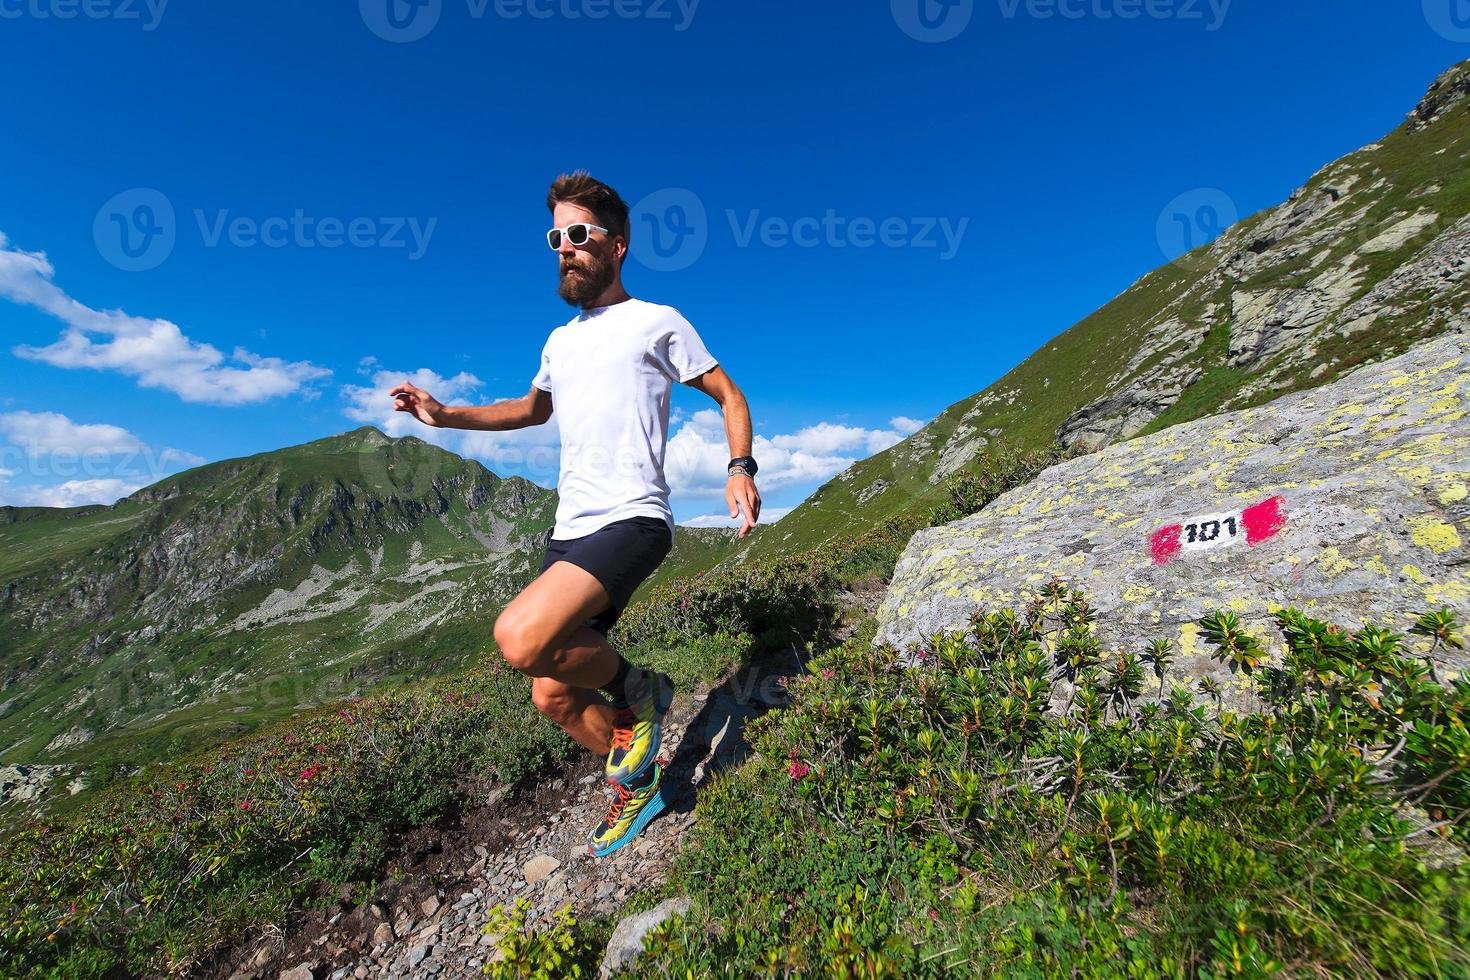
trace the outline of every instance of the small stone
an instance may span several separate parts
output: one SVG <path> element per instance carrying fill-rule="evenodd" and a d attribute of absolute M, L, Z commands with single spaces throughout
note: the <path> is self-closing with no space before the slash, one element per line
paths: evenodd
<path fill-rule="evenodd" d="M 415 945 L 409 952 L 408 957 L 408 962 L 410 967 L 415 967 L 425 959 L 429 954 L 432 948 L 429 944 Z"/>
<path fill-rule="evenodd" d="M 490 851 L 482 844 L 475 844 L 474 849 L 475 853 L 482 859 L 488 859 Z"/>
<path fill-rule="evenodd" d="M 420 903 L 420 908 L 423 914 L 427 918 L 431 917 L 441 908 L 441 902 L 439 898 L 435 896 L 431 896 Z"/>
<path fill-rule="evenodd" d="M 540 854 L 528 861 L 522 869 L 526 884 L 533 884 L 548 876 L 560 866 L 561 862 L 547 854 Z"/>
<path fill-rule="evenodd" d="M 390 943 L 396 939 L 396 936 L 392 925 L 386 922 L 381 922 L 374 930 L 370 938 L 371 945 L 375 948 Z"/>
<path fill-rule="evenodd" d="M 316 980 L 316 964 L 312 963 L 302 963 L 291 969 L 283 972 L 279 974 L 279 980 Z"/>

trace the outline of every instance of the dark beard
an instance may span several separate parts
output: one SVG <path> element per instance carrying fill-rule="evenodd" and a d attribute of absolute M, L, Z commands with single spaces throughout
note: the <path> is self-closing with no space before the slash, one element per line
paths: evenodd
<path fill-rule="evenodd" d="M 589 261 L 585 266 L 581 264 L 562 266 L 558 293 L 570 306 L 585 306 L 604 293 L 614 280 L 614 272 L 612 264 L 591 253 L 585 253 Z M 569 269 L 576 270 L 572 275 L 567 274 Z"/>

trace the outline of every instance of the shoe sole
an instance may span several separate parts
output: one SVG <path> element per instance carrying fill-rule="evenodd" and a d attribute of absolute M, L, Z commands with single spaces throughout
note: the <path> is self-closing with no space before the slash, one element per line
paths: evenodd
<path fill-rule="evenodd" d="M 588 850 L 593 856 L 602 857 L 609 855 L 633 840 L 651 820 L 665 809 L 665 805 L 662 793 L 663 786 L 660 785 L 654 797 L 649 801 L 635 818 L 627 832 L 615 842 L 604 849 L 599 850 L 589 842 Z"/>
<path fill-rule="evenodd" d="M 671 683 L 668 692 L 668 700 L 664 702 L 662 710 L 657 713 L 657 721 L 652 723 L 651 746 L 642 765 L 636 770 L 625 773 L 605 773 L 606 782 L 611 785 L 626 785 L 646 773 L 661 749 L 662 721 L 671 707 L 674 689 Z"/>

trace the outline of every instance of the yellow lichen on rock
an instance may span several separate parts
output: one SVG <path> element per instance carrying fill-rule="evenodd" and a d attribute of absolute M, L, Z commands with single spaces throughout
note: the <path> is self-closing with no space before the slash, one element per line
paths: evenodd
<path fill-rule="evenodd" d="M 1412 539 L 1415 544 L 1429 549 L 1437 555 L 1441 555 L 1462 546 L 1462 541 L 1456 528 L 1431 515 L 1410 518 L 1408 522 L 1412 530 Z"/>

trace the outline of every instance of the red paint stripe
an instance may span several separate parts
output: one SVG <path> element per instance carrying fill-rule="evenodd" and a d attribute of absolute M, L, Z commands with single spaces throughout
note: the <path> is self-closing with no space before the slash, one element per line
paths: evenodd
<path fill-rule="evenodd" d="M 1241 519 L 1246 531 L 1248 545 L 1253 546 L 1272 537 L 1285 527 L 1286 517 L 1283 507 L 1285 501 L 1283 497 L 1277 496 L 1247 508 L 1242 512 Z"/>
<path fill-rule="evenodd" d="M 1182 531 L 1182 525 L 1176 524 L 1163 527 L 1156 531 L 1151 537 L 1150 546 L 1153 562 L 1159 565 L 1166 564 L 1178 555 L 1181 550 L 1180 536 Z"/>

